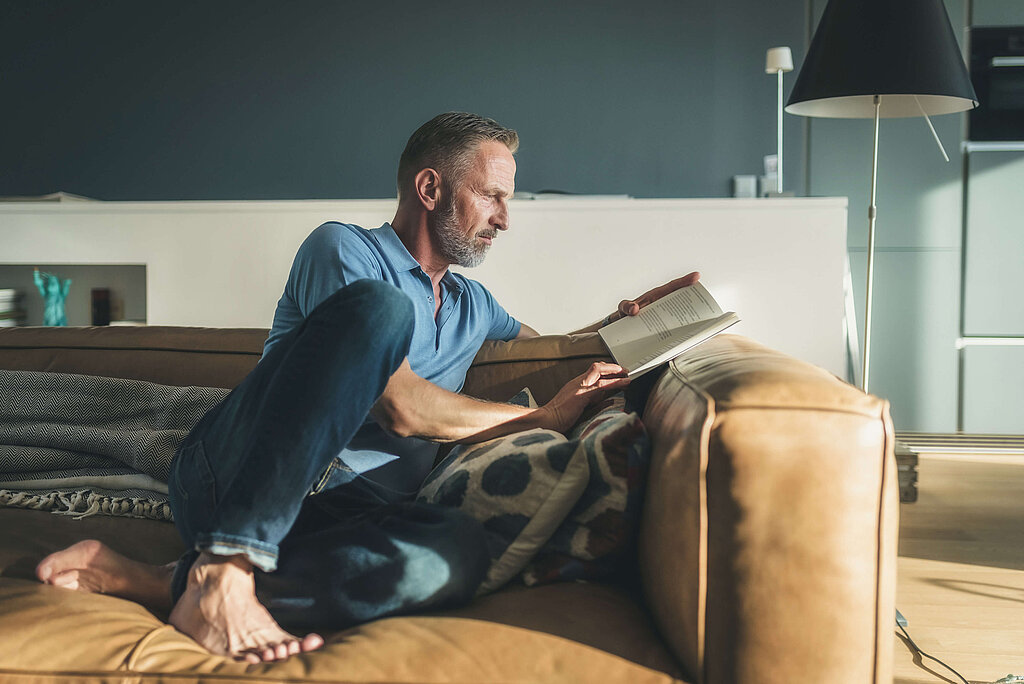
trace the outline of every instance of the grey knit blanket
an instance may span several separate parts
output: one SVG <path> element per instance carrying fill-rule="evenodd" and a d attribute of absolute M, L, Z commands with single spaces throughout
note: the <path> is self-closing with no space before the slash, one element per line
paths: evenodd
<path fill-rule="evenodd" d="M 0 370 L 0 505 L 50 511 L 80 517 L 100 514 L 170 520 L 166 482 L 175 448 L 207 410 L 219 403 L 229 391 L 221 388 L 174 387 L 136 380 L 46 372 Z"/>

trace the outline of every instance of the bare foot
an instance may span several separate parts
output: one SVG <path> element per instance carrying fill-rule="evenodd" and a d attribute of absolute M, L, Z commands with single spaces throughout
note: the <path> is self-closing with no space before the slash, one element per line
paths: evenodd
<path fill-rule="evenodd" d="M 39 563 L 36 569 L 36 576 L 40 581 L 51 585 L 84 592 L 108 594 L 131 600 L 153 609 L 168 612 L 171 608 L 170 583 L 174 564 L 163 566 L 151 565 L 130 559 L 114 551 L 97 540 L 85 540 L 48 556 Z"/>
<path fill-rule="evenodd" d="M 241 556 L 221 557 L 203 552 L 195 562 L 189 572 L 186 590 L 175 606 L 169 618 L 170 623 L 213 653 L 230 656 L 252 663 L 284 659 L 292 655 L 317 649 L 324 644 L 323 638 L 316 634 L 309 634 L 300 639 L 281 629 L 255 595 L 255 584 L 251 565 Z"/>

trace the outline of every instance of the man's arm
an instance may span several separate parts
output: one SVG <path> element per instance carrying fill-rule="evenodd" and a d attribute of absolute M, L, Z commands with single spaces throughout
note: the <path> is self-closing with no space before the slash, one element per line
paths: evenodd
<path fill-rule="evenodd" d="M 538 332 L 532 328 L 526 325 L 521 323 L 521 328 L 515 339 L 521 339 L 535 337 L 539 336 Z"/>
<path fill-rule="evenodd" d="M 621 367 L 608 363 L 595 363 L 585 372 L 565 385 L 551 401 L 537 409 L 484 401 L 449 392 L 417 376 L 406 359 L 389 381 L 382 395 L 371 410 L 372 417 L 388 431 L 403 437 L 413 436 L 440 442 L 479 442 L 512 433 L 539 427 L 564 432 L 571 428 L 587 406 L 602 399 L 610 392 L 625 387 L 629 381 Z"/>

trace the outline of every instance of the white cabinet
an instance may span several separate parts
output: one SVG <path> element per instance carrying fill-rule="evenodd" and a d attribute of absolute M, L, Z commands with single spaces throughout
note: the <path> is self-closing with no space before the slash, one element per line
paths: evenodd
<path fill-rule="evenodd" d="M 485 264 L 467 274 L 487 285 L 510 313 L 545 334 L 581 328 L 611 312 L 619 302 L 692 270 L 701 270 L 706 284 L 723 306 L 737 311 L 743 320 L 733 330 L 845 377 L 843 278 L 846 242 L 846 199 L 614 199 L 574 198 L 512 201 L 510 229 L 498 237 Z M 0 263 L 146 264 L 146 314 L 150 324 L 269 328 L 295 252 L 306 235 L 325 220 L 340 220 L 374 228 L 394 216 L 395 200 L 324 201 L 10 203 L 0 205 Z"/>
<path fill-rule="evenodd" d="M 969 157 L 969 178 L 967 198 L 967 228 L 965 238 L 964 331 L 967 336 L 1024 336 L 1024 144 L 1021 151 L 972 152 Z"/>
<path fill-rule="evenodd" d="M 963 323 L 960 358 L 959 430 L 975 433 L 1024 434 L 1024 403 L 1019 390 L 1024 382 L 1024 143 L 1002 149 L 974 150 L 968 153 L 967 207 L 964 237 Z"/>
<path fill-rule="evenodd" d="M 1021 389 L 1024 385 L 1024 346 L 975 346 L 964 349 L 963 426 L 964 432 L 980 434 L 1024 434 L 1024 402 L 1021 398 Z"/>

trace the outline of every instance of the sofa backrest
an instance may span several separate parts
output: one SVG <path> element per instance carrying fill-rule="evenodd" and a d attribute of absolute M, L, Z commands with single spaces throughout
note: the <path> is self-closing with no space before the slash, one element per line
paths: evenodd
<path fill-rule="evenodd" d="M 246 329 L 152 326 L 114 327 L 30 327 L 0 328 L 0 369 L 62 372 L 143 380 L 174 386 L 200 386 L 233 388 L 254 368 L 260 357 L 268 331 L 264 329 Z M 539 402 L 544 403 L 567 381 L 587 368 L 592 362 L 610 360 L 597 334 L 549 336 L 504 342 L 485 342 L 467 376 L 464 392 L 475 397 L 504 401 L 527 385 Z"/>
<path fill-rule="evenodd" d="M 153 326 L 115 327 L 28 327 L 0 328 L 0 369 L 62 372 L 143 380 L 174 386 L 199 386 L 233 388 L 254 368 L 260 357 L 268 331 L 264 329 L 231 329 Z"/>

